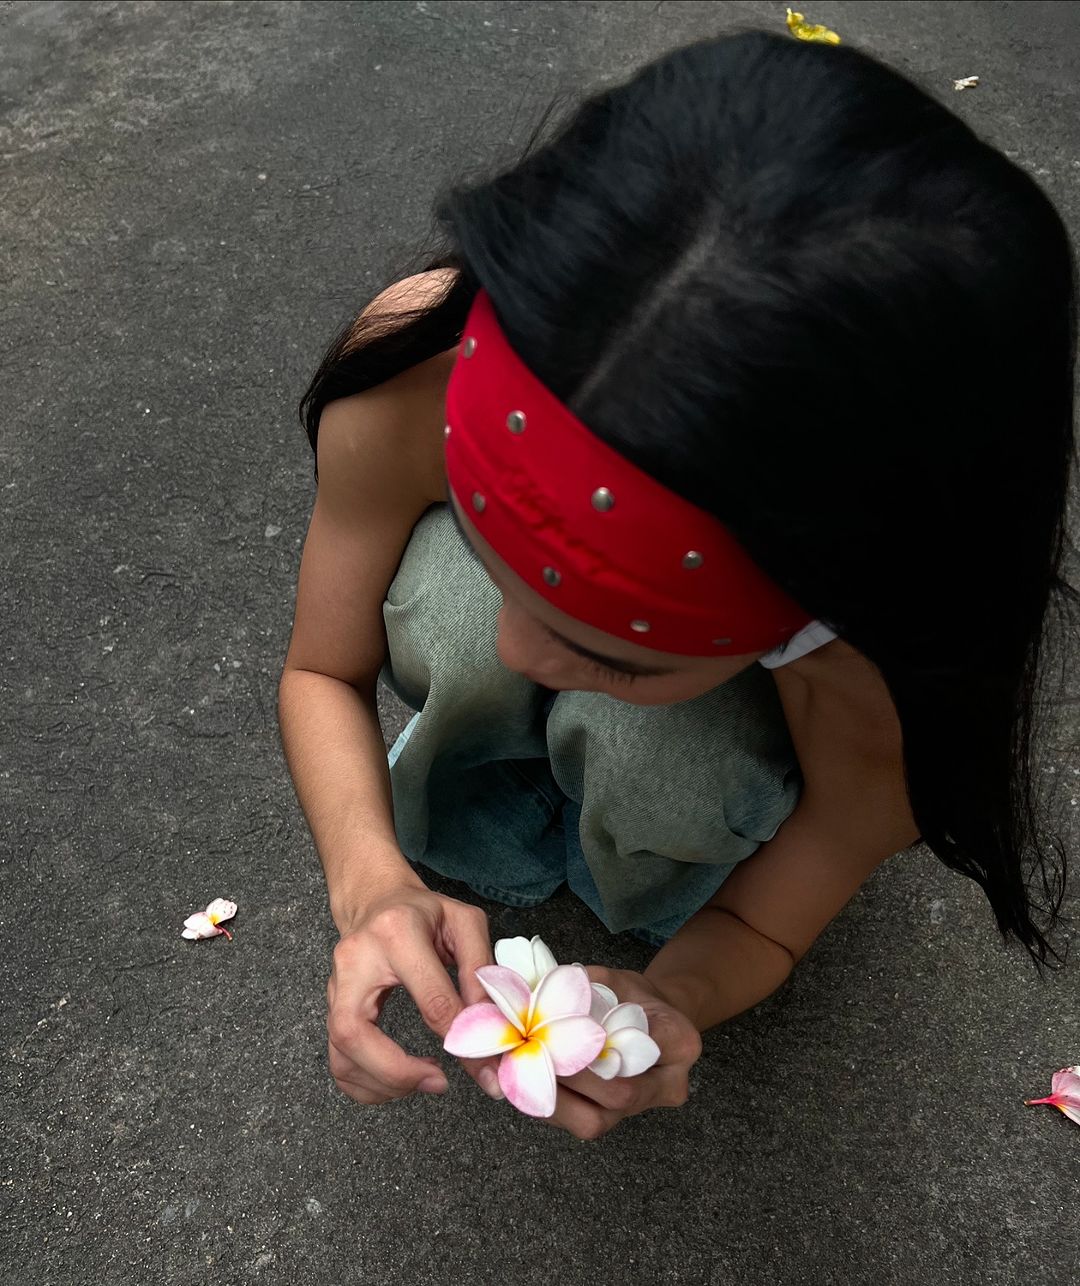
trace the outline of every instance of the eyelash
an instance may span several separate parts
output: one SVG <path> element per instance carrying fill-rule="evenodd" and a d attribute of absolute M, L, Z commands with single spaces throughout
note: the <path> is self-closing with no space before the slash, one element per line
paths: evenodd
<path fill-rule="evenodd" d="M 594 671 L 610 682 L 632 683 L 638 676 L 622 671 L 616 670 L 599 662 L 585 658 Z"/>

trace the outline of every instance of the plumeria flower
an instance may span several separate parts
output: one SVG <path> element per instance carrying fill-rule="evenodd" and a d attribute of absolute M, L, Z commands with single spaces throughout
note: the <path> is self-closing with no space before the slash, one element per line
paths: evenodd
<path fill-rule="evenodd" d="M 494 949 L 495 958 L 498 965 L 515 971 L 522 977 L 530 988 L 535 988 L 544 976 L 558 966 L 552 953 L 539 936 L 534 936 L 531 940 L 521 937 L 508 938 L 497 940 Z"/>
<path fill-rule="evenodd" d="M 604 1047 L 587 1069 L 604 1079 L 636 1076 L 652 1067 L 660 1058 L 660 1048 L 648 1034 L 648 1021 L 643 1007 L 633 1003 L 619 1003 L 614 993 L 604 985 L 594 983 L 591 1016 L 602 1025 L 607 1037 Z"/>
<path fill-rule="evenodd" d="M 1073 1122 L 1080 1124 L 1080 1065 L 1056 1071 L 1052 1078 L 1052 1093 L 1048 1097 L 1025 1101 L 1025 1105 L 1045 1104 L 1055 1106 Z"/>
<path fill-rule="evenodd" d="M 231 941 L 233 936 L 220 925 L 220 921 L 231 919 L 236 915 L 237 903 L 219 898 L 212 901 L 204 911 L 193 914 L 185 920 L 182 937 L 193 940 L 208 938 L 222 934 Z"/>
<path fill-rule="evenodd" d="M 498 1080 L 505 1097 L 524 1114 L 549 1118 L 556 1108 L 556 1076 L 571 1076 L 586 1068 L 602 1049 L 608 1037 L 603 1027 L 589 1016 L 592 993 L 587 973 L 581 965 L 559 965 L 546 972 L 533 990 L 516 970 L 500 965 L 477 968 L 476 976 L 494 1003 L 471 1004 L 454 1019 L 443 1044 L 448 1053 L 467 1058 L 484 1058 L 499 1055 Z"/>
<path fill-rule="evenodd" d="M 604 1047 L 588 1069 L 605 1079 L 635 1076 L 654 1066 L 660 1055 L 659 1047 L 648 1035 L 648 1019 L 641 1006 L 634 1004 L 621 1005 L 615 993 L 603 984 L 591 983 L 590 1016 L 606 1030 L 608 1037 Z M 546 974 L 558 966 L 553 954 L 540 937 L 534 936 L 531 940 L 521 937 L 498 940 L 494 946 L 497 963 L 519 973 L 530 987 L 535 987 Z"/>

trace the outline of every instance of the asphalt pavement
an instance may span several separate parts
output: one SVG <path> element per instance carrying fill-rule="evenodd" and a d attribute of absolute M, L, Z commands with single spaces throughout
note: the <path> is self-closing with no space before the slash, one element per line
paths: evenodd
<path fill-rule="evenodd" d="M 708 1035 L 686 1108 L 638 1117 L 588 1145 L 487 1100 L 447 1059 L 451 1093 L 365 1110 L 338 1095 L 325 1070 L 324 987 L 334 936 L 317 861 L 281 754 L 275 708 L 300 551 L 313 497 L 312 462 L 294 407 L 329 335 L 382 285 L 414 265 L 439 185 L 520 150 L 548 99 L 616 81 L 650 56 L 707 33 L 753 24 L 783 31 L 784 6 L 761 3 L 6 3 L 0 4 L 0 861 L 0 1068 L 0 1280 L 7 1286 L 137 1286 L 264 1281 L 291 1286 L 680 1283 L 876 1286 L 1067 1286 L 1080 1264 L 1080 1129 L 1049 1108 L 1024 1108 L 1080 1050 L 1077 966 L 1043 984 L 1018 950 L 1003 950 L 980 892 L 919 850 L 888 863 L 829 928 L 778 995 Z M 1035 176 L 1080 231 L 1080 5 L 1032 3 L 815 3 L 807 13 L 929 86 Z M 540 932 L 560 957 L 643 968 L 649 952 L 629 937 L 612 938 L 565 892 L 521 924 L 491 907 L 494 932 Z M 1080 777 L 1074 692 L 1048 739 L 1042 780 L 1071 850 L 1077 850 Z M 239 902 L 233 941 L 183 942 L 182 919 L 217 895 Z M 413 1050 L 439 1052 L 409 1005 L 393 997 L 386 1026 Z M 385 701 L 388 739 L 401 724 L 401 709 Z M 957 94 L 952 81 L 972 74 L 980 86 Z"/>

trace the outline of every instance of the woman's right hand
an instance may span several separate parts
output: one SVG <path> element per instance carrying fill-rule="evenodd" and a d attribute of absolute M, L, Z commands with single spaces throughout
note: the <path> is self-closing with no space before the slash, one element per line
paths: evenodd
<path fill-rule="evenodd" d="M 478 967 L 494 963 L 486 914 L 478 908 L 413 884 L 398 886 L 376 898 L 343 933 L 335 949 L 328 989 L 329 1069 L 340 1090 L 361 1104 L 377 1104 L 405 1097 L 417 1090 L 443 1094 L 449 1085 L 437 1059 L 409 1055 L 377 1026 L 387 995 L 396 985 L 404 986 L 417 1005 L 424 1022 L 442 1040 L 455 1017 L 467 1005 L 489 999 L 474 974 Z M 497 1086 L 496 1060 L 463 1060 L 467 1070 L 492 1097 L 503 1097 Z M 456 964 L 461 994 L 455 988 L 446 967 Z"/>

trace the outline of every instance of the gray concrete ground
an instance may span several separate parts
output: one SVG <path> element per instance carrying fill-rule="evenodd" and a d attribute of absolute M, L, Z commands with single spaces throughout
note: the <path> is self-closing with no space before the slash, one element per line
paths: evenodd
<path fill-rule="evenodd" d="M 896 860 L 869 883 L 776 997 L 709 1036 L 686 1109 L 632 1119 L 599 1144 L 584 1145 L 488 1101 L 453 1068 L 449 1096 L 364 1111 L 336 1094 L 325 1071 L 323 986 L 333 939 L 317 864 L 279 749 L 274 702 L 312 490 L 310 457 L 292 408 L 329 333 L 410 257 L 442 179 L 519 147 L 550 94 L 619 78 L 647 55 L 737 23 L 783 27 L 783 5 L 759 3 L 430 3 L 0 4 L 0 476 L 3 600 L 0 736 L 4 1149 L 0 1196 L 0 1280 L 8 1284 L 270 1282 L 294 1284 L 543 1282 L 1055 1284 L 1078 1280 L 1080 1132 L 1054 1111 L 1021 1107 L 1080 1053 L 1076 969 L 1042 986 L 1019 954 L 1002 952 L 978 892 L 919 851 Z M 1080 13 L 1074 4 L 813 4 L 809 13 L 928 84 L 1033 172 L 1080 227 Z M 563 895 L 529 920 L 560 955 L 643 967 L 647 954 L 630 939 L 609 939 L 582 908 Z M 1045 768 L 1072 847 L 1077 836 L 1076 722 L 1068 705 Z M 239 900 L 234 943 L 180 941 L 181 918 L 216 894 Z M 437 1048 L 406 1003 L 390 1002 L 387 1024 L 414 1049 Z M 980 74 L 979 89 L 956 96 L 953 78 Z"/>

